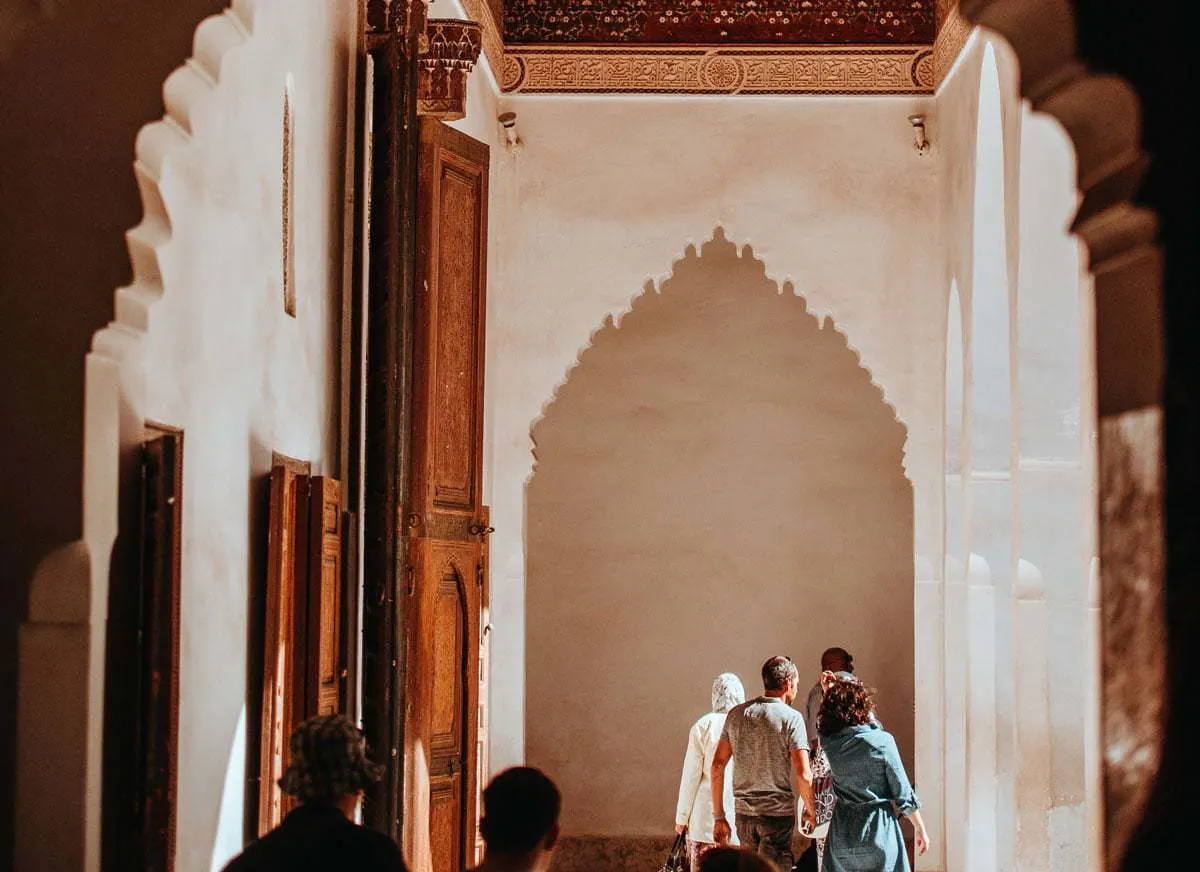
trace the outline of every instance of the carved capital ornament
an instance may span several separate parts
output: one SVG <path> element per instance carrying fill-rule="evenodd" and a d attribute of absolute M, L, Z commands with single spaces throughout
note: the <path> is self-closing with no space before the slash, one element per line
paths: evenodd
<path fill-rule="evenodd" d="M 468 78 L 480 56 L 483 35 L 481 25 L 472 21 L 452 19 L 429 19 L 425 31 L 426 40 L 419 60 L 418 111 L 420 115 L 449 121 L 464 118 L 466 111 Z"/>

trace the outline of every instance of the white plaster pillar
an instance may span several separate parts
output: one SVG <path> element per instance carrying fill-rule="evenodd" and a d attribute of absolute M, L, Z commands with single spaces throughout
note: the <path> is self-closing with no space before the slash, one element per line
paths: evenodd
<path fill-rule="evenodd" d="M 991 570 L 983 556 L 972 553 L 967 566 L 966 590 L 967 610 L 965 627 L 968 637 L 967 715 L 966 719 L 967 747 L 968 848 L 966 865 L 959 868 L 979 872 L 995 872 L 997 856 L 997 724 L 995 702 L 996 690 L 996 612 Z"/>
<path fill-rule="evenodd" d="M 944 568 L 943 604 L 944 616 L 944 729 L 943 756 L 945 825 L 944 866 L 946 870 L 966 869 L 969 839 L 967 824 L 968 794 L 967 773 L 967 707 L 969 630 L 966 573 L 966 509 L 961 475 L 947 473 L 945 493 L 946 558 Z"/>
<path fill-rule="evenodd" d="M 941 790 L 937 788 L 944 780 L 943 741 L 944 714 L 943 707 L 945 650 L 943 615 L 943 593 L 942 582 L 930 561 L 919 556 L 915 561 L 914 613 L 916 630 L 914 637 L 915 691 L 915 735 L 916 739 L 914 785 L 922 804 L 922 814 L 934 848 L 916 861 L 918 872 L 940 872 L 945 869 L 945 816 Z"/>
<path fill-rule="evenodd" d="M 1016 658 L 1013 665 L 1016 685 L 1015 736 L 1017 749 L 1016 794 L 1015 798 L 1016 828 L 1014 833 L 1016 870 L 1048 870 L 1050 861 L 1049 826 L 1051 771 L 1047 647 L 1047 607 L 1042 573 L 1031 563 L 1021 560 L 1018 565 L 1014 625 Z"/>

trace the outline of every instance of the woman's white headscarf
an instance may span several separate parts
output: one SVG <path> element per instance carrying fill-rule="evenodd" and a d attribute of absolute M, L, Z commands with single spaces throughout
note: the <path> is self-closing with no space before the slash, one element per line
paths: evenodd
<path fill-rule="evenodd" d="M 734 707 L 745 701 L 745 693 L 743 685 L 738 676 L 732 673 L 723 673 L 715 679 L 712 688 L 712 711 L 719 713 L 726 713 Z"/>

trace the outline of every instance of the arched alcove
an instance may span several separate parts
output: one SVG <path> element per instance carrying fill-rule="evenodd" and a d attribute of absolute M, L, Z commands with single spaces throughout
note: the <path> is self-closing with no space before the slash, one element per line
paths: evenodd
<path fill-rule="evenodd" d="M 747 248 L 741 252 L 720 232 L 698 252 L 691 247 L 659 290 L 649 284 L 618 323 L 606 322 L 532 430 L 537 464 L 526 493 L 526 749 L 529 762 L 555 772 L 564 792 L 565 828 L 570 835 L 660 835 L 663 809 L 673 807 L 689 725 L 708 708 L 708 688 L 719 671 L 737 671 L 751 694 L 760 686 L 758 669 L 768 656 L 787 653 L 799 663 L 804 685 L 815 680 L 821 649 L 839 643 L 854 652 L 859 671 L 880 690 L 881 713 L 910 765 L 913 758 L 913 501 L 901 462 L 906 430 L 832 322 L 813 317 L 789 284 L 781 290 Z"/>
<path fill-rule="evenodd" d="M 970 322 L 971 374 L 969 387 L 972 429 L 970 464 L 974 471 L 1008 471 L 1011 459 L 1012 409 L 1010 358 L 1010 306 L 1006 232 L 1006 161 L 1002 109 L 1003 99 L 994 45 L 985 44 L 980 83 L 975 148 L 975 166 L 972 277 L 970 300 Z"/>

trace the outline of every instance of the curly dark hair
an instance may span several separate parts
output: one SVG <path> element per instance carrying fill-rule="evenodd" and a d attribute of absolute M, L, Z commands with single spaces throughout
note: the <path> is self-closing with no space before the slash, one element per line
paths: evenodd
<path fill-rule="evenodd" d="M 871 722 L 875 712 L 874 692 L 855 678 L 835 679 L 824 693 L 818 716 L 818 733 L 823 736 L 830 736 L 848 727 L 863 725 Z"/>

